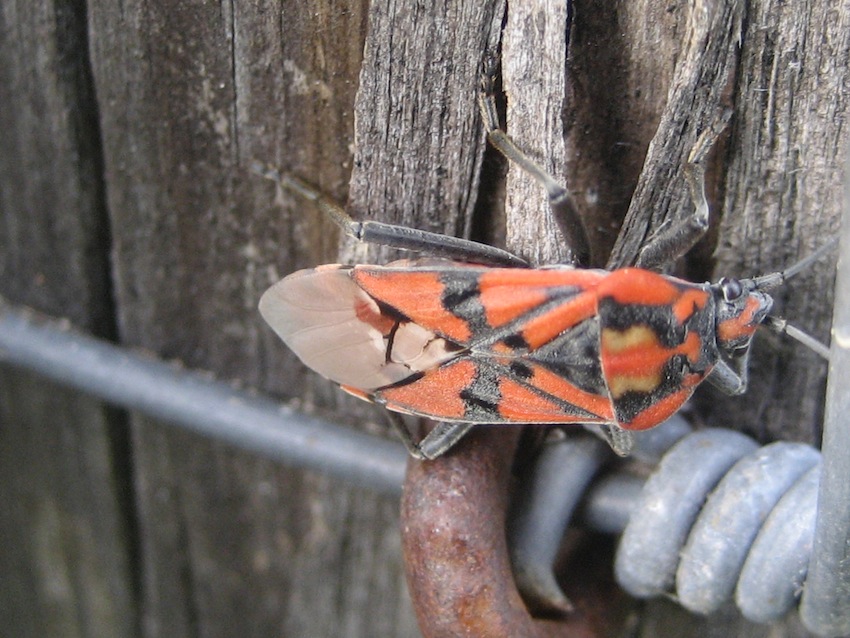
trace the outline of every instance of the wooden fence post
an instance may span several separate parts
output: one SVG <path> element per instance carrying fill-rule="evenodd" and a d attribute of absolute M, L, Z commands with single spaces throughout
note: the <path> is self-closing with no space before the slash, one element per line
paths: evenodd
<path fill-rule="evenodd" d="M 7 0 L 0 16 L 0 295 L 70 320 L 80 328 L 280 395 L 305 409 L 334 413 L 354 426 L 380 428 L 380 418 L 304 370 L 261 322 L 255 306 L 262 289 L 289 271 L 339 259 L 337 236 L 314 212 L 278 193 L 249 169 L 256 160 L 297 172 L 349 204 L 353 215 L 457 234 L 491 235 L 486 202 L 499 214 L 504 196 L 479 190 L 482 161 L 487 188 L 499 183 L 499 171 L 485 157 L 475 104 L 476 79 L 483 50 L 498 46 L 503 4 L 413 2 L 209 3 Z M 0 514 L 0 627 L 14 635 L 227 636 L 237 635 L 349 636 L 418 635 L 403 583 L 395 502 L 287 468 L 55 388 L 18 370 L 0 369 L 0 501 L 9 504 Z M 716 149 L 710 181 L 715 231 L 682 266 L 693 278 L 754 274 L 781 267 L 810 251 L 837 228 L 847 136 L 850 0 L 819 0 L 804 7 L 775 0 L 670 2 L 575 0 L 564 12 L 545 2 L 510 6 L 503 45 L 509 133 L 564 177 L 590 227 L 595 263 L 604 264 L 634 194 L 654 222 L 681 214 L 688 196 L 678 178 L 685 141 L 672 133 L 703 127 L 710 100 L 734 110 L 727 136 Z M 743 429 L 763 439 L 792 438 L 816 443 L 823 390 L 823 366 L 800 348 L 761 339 L 746 399 L 699 398 L 698 420 Z M 747 624 L 733 611 L 698 620 L 668 602 L 650 602 L 640 616 L 637 635 L 804 635 L 795 616 L 768 631 Z M 725 10 L 731 15 L 725 86 L 693 84 L 694 108 L 668 89 L 684 78 L 681 64 L 703 21 Z M 822 339 L 828 334 L 830 265 L 823 262 L 788 286 L 778 300 L 782 314 Z M 523 213 L 526 199 L 509 178 L 508 239 L 525 254 L 547 260 L 563 254 L 545 217 Z M 377 254 L 344 243 L 342 259 L 371 259 Z"/>

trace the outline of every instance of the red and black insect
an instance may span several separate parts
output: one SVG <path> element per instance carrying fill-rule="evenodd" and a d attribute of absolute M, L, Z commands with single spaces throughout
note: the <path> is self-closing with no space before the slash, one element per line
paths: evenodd
<path fill-rule="evenodd" d="M 583 269 L 565 265 L 533 269 L 511 253 L 474 242 L 376 222 L 356 222 L 305 182 L 291 176 L 275 176 L 284 187 L 316 203 L 349 234 L 361 240 L 437 254 L 440 258 L 398 261 L 387 265 L 328 265 L 293 273 L 270 288 L 261 298 L 260 311 L 268 323 L 306 365 L 342 386 L 346 391 L 396 412 L 427 417 L 443 422 L 421 442 L 415 442 L 397 418 L 396 423 L 412 455 L 432 459 L 447 450 L 475 424 L 599 424 L 616 451 L 626 453 L 631 443 L 627 431 L 652 428 L 677 411 L 705 378 L 730 394 L 745 391 L 749 345 L 756 328 L 766 321 L 773 301 L 767 292 L 823 254 L 823 250 L 784 272 L 750 279 L 722 279 L 716 284 L 697 284 L 649 271 L 666 257 L 680 256 L 705 232 L 709 220 L 698 167 L 691 167 L 690 178 L 697 210 L 693 217 L 654 238 L 642 251 L 637 267 L 612 270 Z M 522 153 L 499 128 L 491 96 L 485 92 L 481 104 L 492 144 L 546 186 L 553 208 L 571 215 L 572 241 L 586 252 L 583 229 L 572 211 L 567 191 Z"/>

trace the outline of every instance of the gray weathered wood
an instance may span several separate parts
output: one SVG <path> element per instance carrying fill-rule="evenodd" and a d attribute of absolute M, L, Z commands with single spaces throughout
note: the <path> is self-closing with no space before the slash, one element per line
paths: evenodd
<path fill-rule="evenodd" d="M 724 97 L 735 63 L 736 44 L 740 39 L 743 4 L 741 0 L 705 1 L 692 2 L 687 19 L 687 26 L 673 70 L 657 128 L 648 146 L 643 166 L 620 234 L 608 262 L 613 268 L 636 264 L 640 249 L 664 223 L 676 223 L 692 213 L 694 206 L 684 182 L 683 169 L 702 131 L 715 128 L 725 108 Z"/>
<path fill-rule="evenodd" d="M 0 292 L 109 337 L 115 318 L 121 340 L 291 398 L 308 410 L 332 410 L 362 427 L 375 427 L 381 417 L 305 371 L 261 323 L 254 306 L 263 289 L 288 271 L 338 259 L 337 233 L 309 209 L 250 172 L 254 159 L 275 164 L 312 180 L 350 206 L 353 215 L 464 235 L 491 223 L 472 216 L 498 213 L 479 204 L 500 198 L 478 190 L 484 148 L 474 100 L 481 53 L 497 44 L 502 4 L 391 2 L 337 6 L 333 3 L 233 4 L 92 1 L 86 9 L 96 95 L 91 92 L 83 10 L 75 3 L 8 1 L 0 13 Z M 401 577 L 396 504 L 307 473 L 290 471 L 134 415 L 130 448 L 109 411 L 14 371 L 0 374 L 0 500 L 12 504 L 0 517 L 5 547 L 1 560 L 0 620 L 17 635 L 196 635 L 417 635 Z M 717 149 L 710 185 L 717 231 L 682 266 L 695 278 L 710 278 L 715 243 L 718 274 L 747 275 L 788 264 L 834 231 L 840 199 L 840 173 L 846 141 L 849 0 L 797 4 L 766 0 L 746 2 L 581 2 L 565 8 L 554 3 L 524 3 L 509 14 L 503 45 L 508 129 L 520 145 L 568 183 L 592 233 L 595 265 L 604 264 L 637 186 L 630 222 L 636 239 L 687 208 L 687 190 L 678 175 L 694 135 L 722 100 L 735 110 L 727 139 Z M 750 390 L 744 399 L 703 398 L 694 414 L 707 423 L 745 428 L 766 438 L 816 439 L 822 384 L 820 365 L 799 347 L 761 338 Z M 566 254 L 538 189 L 512 174 L 508 186 L 508 242 L 537 261 L 559 260 Z M 667 602 L 652 602 L 640 618 L 639 635 L 804 636 L 795 617 L 772 629 L 752 627 L 731 610 L 698 620 Z M 778 296 L 784 315 L 825 338 L 830 268 L 824 262 Z M 379 253 L 344 243 L 341 258 L 367 260 Z M 737 11 L 744 11 L 740 48 L 735 47 Z"/>
<path fill-rule="evenodd" d="M 512 4 L 508 11 L 503 44 L 503 80 L 507 103 L 507 130 L 517 143 L 551 174 L 557 176 L 565 174 L 567 152 L 564 141 L 562 118 L 565 90 L 565 56 L 568 27 L 566 3 L 549 3 L 544 1 Z M 506 188 L 507 240 L 510 248 L 537 264 L 568 262 L 572 255 L 549 211 L 548 201 L 541 186 L 516 167 L 510 167 Z"/>
<path fill-rule="evenodd" d="M 276 278 L 296 268 L 333 260 L 334 235 L 301 203 L 275 201 L 275 186 L 249 171 L 252 160 L 273 163 L 302 174 L 337 196 L 343 195 L 350 164 L 352 112 L 365 30 L 363 4 L 307 3 L 213 5 L 205 3 L 92 2 L 90 6 L 93 64 L 101 112 L 109 208 L 114 232 L 116 294 L 122 340 L 284 395 L 318 403 L 325 390 L 314 392 L 309 385 L 318 385 L 263 325 L 255 307 L 261 291 Z M 133 444 L 138 506 L 143 627 L 146 636 L 234 635 L 359 636 L 415 634 L 401 576 L 396 503 L 301 472 L 294 472 L 134 416 Z"/>
<path fill-rule="evenodd" d="M 686 28 L 691 2 L 660 3 L 643 0 L 628 2 L 590 1 L 573 3 L 569 43 L 564 125 L 568 154 L 568 181 L 578 207 L 584 214 L 591 237 L 595 265 L 605 266 L 643 167 L 648 146 L 657 129 Z"/>
<path fill-rule="evenodd" d="M 477 195 L 478 175 L 484 149 L 477 99 L 484 50 L 497 47 L 503 3 L 445 2 L 426 4 L 401 0 L 389 4 L 371 3 L 369 35 L 356 105 L 356 146 L 350 196 L 350 212 L 357 218 L 378 219 L 438 232 L 468 236 Z M 367 261 L 365 247 L 348 250 L 346 257 Z"/>
<path fill-rule="evenodd" d="M 0 369 L 0 556 L 0 633 L 11 636 L 135 636 L 138 618 L 133 593 L 133 537 L 130 531 L 131 498 L 121 449 L 126 435 L 118 415 L 96 402 L 14 369 Z M 112 332 L 108 261 L 108 231 L 103 200 L 97 116 L 86 51 L 86 18 L 80 3 L 11 0 L 0 5 L 0 233 L 0 293 L 12 301 L 68 318 L 81 328 L 108 337 Z"/>
<path fill-rule="evenodd" d="M 0 564 L 4 577 L 0 586 L 0 619 L 8 635 L 27 637 L 49 636 L 137 635 L 137 611 L 133 595 L 134 576 L 128 488 L 124 473 L 116 470 L 116 459 L 121 459 L 121 446 L 115 444 L 113 414 L 96 402 L 21 371 L 0 369 L 0 498 L 4 504 L 0 516 L 0 536 L 3 542 Z"/>
<path fill-rule="evenodd" d="M 78 327 L 107 337 L 112 333 L 108 261 L 108 228 L 103 198 L 97 112 L 86 51 L 85 14 L 74 5 L 46 0 L 37 2 L 4 2 L 0 16 L 2 31 L 0 66 L 0 175 L 3 179 L 0 200 L 3 222 L 0 226 L 0 281 L 3 293 L 11 300 L 71 319 Z"/>

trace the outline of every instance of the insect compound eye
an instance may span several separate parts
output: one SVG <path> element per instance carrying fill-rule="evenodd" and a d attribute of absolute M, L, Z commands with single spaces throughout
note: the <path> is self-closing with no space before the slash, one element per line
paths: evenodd
<path fill-rule="evenodd" d="M 743 295 L 743 288 L 739 280 L 728 278 L 722 278 L 719 283 L 722 292 L 724 297 L 725 301 L 730 302 L 737 300 Z"/>

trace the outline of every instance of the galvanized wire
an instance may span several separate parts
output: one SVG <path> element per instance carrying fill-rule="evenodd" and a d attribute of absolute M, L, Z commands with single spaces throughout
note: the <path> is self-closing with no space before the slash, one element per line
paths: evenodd
<path fill-rule="evenodd" d="M 0 299 L 0 362 L 23 368 L 121 407 L 139 411 L 162 420 L 289 464 L 314 470 L 384 493 L 400 493 L 407 456 L 401 445 L 298 412 L 275 401 L 240 390 L 203 374 L 66 329 L 60 323 L 41 320 L 31 311 L 14 308 Z"/>
<path fill-rule="evenodd" d="M 821 457 L 815 449 L 801 444 L 780 442 L 759 448 L 752 439 L 732 430 L 709 429 L 689 434 L 670 449 L 647 482 L 621 539 L 615 566 L 618 582 L 636 597 L 671 595 L 690 611 L 707 614 L 717 610 L 733 597 L 742 614 L 751 621 L 764 623 L 778 620 L 794 607 L 802 589 L 814 534 L 814 516 L 817 505 L 816 491 Z"/>
<path fill-rule="evenodd" d="M 824 430 L 822 449 L 824 459 L 819 494 L 814 549 L 801 607 L 801 617 L 809 630 L 822 635 L 850 635 L 850 417 L 850 308 L 850 179 L 845 178 L 845 199 L 839 247 L 838 270 L 836 277 L 829 373 L 826 398 Z M 850 162 L 845 167 L 845 172 L 850 173 Z"/>
<path fill-rule="evenodd" d="M 583 495 L 586 501 L 577 518 L 595 529 L 622 534 L 614 566 L 619 584 L 636 598 L 669 597 L 695 613 L 709 614 L 733 599 L 744 617 L 756 623 L 775 622 L 792 610 L 808 587 L 806 575 L 814 541 L 821 454 L 812 447 L 798 443 L 778 442 L 760 448 L 751 438 L 732 430 L 707 429 L 692 433 L 679 416 L 657 428 L 647 439 L 636 438 L 636 455 L 657 465 L 644 484 L 637 476 L 621 473 L 593 481 L 600 464 L 597 449 L 588 449 L 588 442 L 569 438 L 544 450 L 539 464 L 530 474 L 531 494 L 519 504 L 513 536 L 515 565 L 524 596 L 538 608 L 554 611 L 565 605 L 554 578 L 551 561 L 574 508 Z M 822 630 L 822 623 L 844 617 L 850 610 L 850 597 L 829 595 L 815 620 L 803 618 L 809 630 L 824 636 L 843 635 L 833 628 Z M 565 469 L 563 459 L 569 459 L 571 467 Z"/>
<path fill-rule="evenodd" d="M 553 457 L 533 476 L 527 511 L 518 511 L 514 539 L 521 553 L 545 536 L 531 561 L 538 574 L 551 569 L 548 558 L 578 504 L 578 519 L 591 528 L 610 533 L 624 532 L 615 567 L 622 586 L 637 596 L 671 595 L 691 610 L 708 613 L 733 595 L 746 618 L 765 623 L 786 614 L 804 590 L 804 623 L 820 635 L 834 635 L 850 615 L 846 558 L 833 541 L 848 538 L 847 495 L 848 475 L 846 425 L 840 423 L 831 443 L 840 445 L 831 469 L 835 504 L 818 512 L 818 530 L 829 530 L 812 565 L 825 564 L 833 569 L 814 568 L 815 585 L 803 584 L 815 537 L 815 518 L 820 460 L 816 450 L 795 444 L 778 443 L 761 449 L 739 432 L 708 430 L 690 434 L 681 417 L 677 418 L 639 438 L 635 457 L 658 466 L 645 484 L 641 476 L 622 472 L 596 478 L 601 465 L 599 445 L 569 438 L 560 445 L 579 446 L 544 453 Z M 101 398 L 292 465 L 319 471 L 384 493 L 399 494 L 407 456 L 399 444 L 300 413 L 271 400 L 232 387 L 203 375 L 78 333 L 0 300 L 0 360 Z M 562 470 L 564 455 L 580 473 L 565 483 L 548 480 Z"/>

